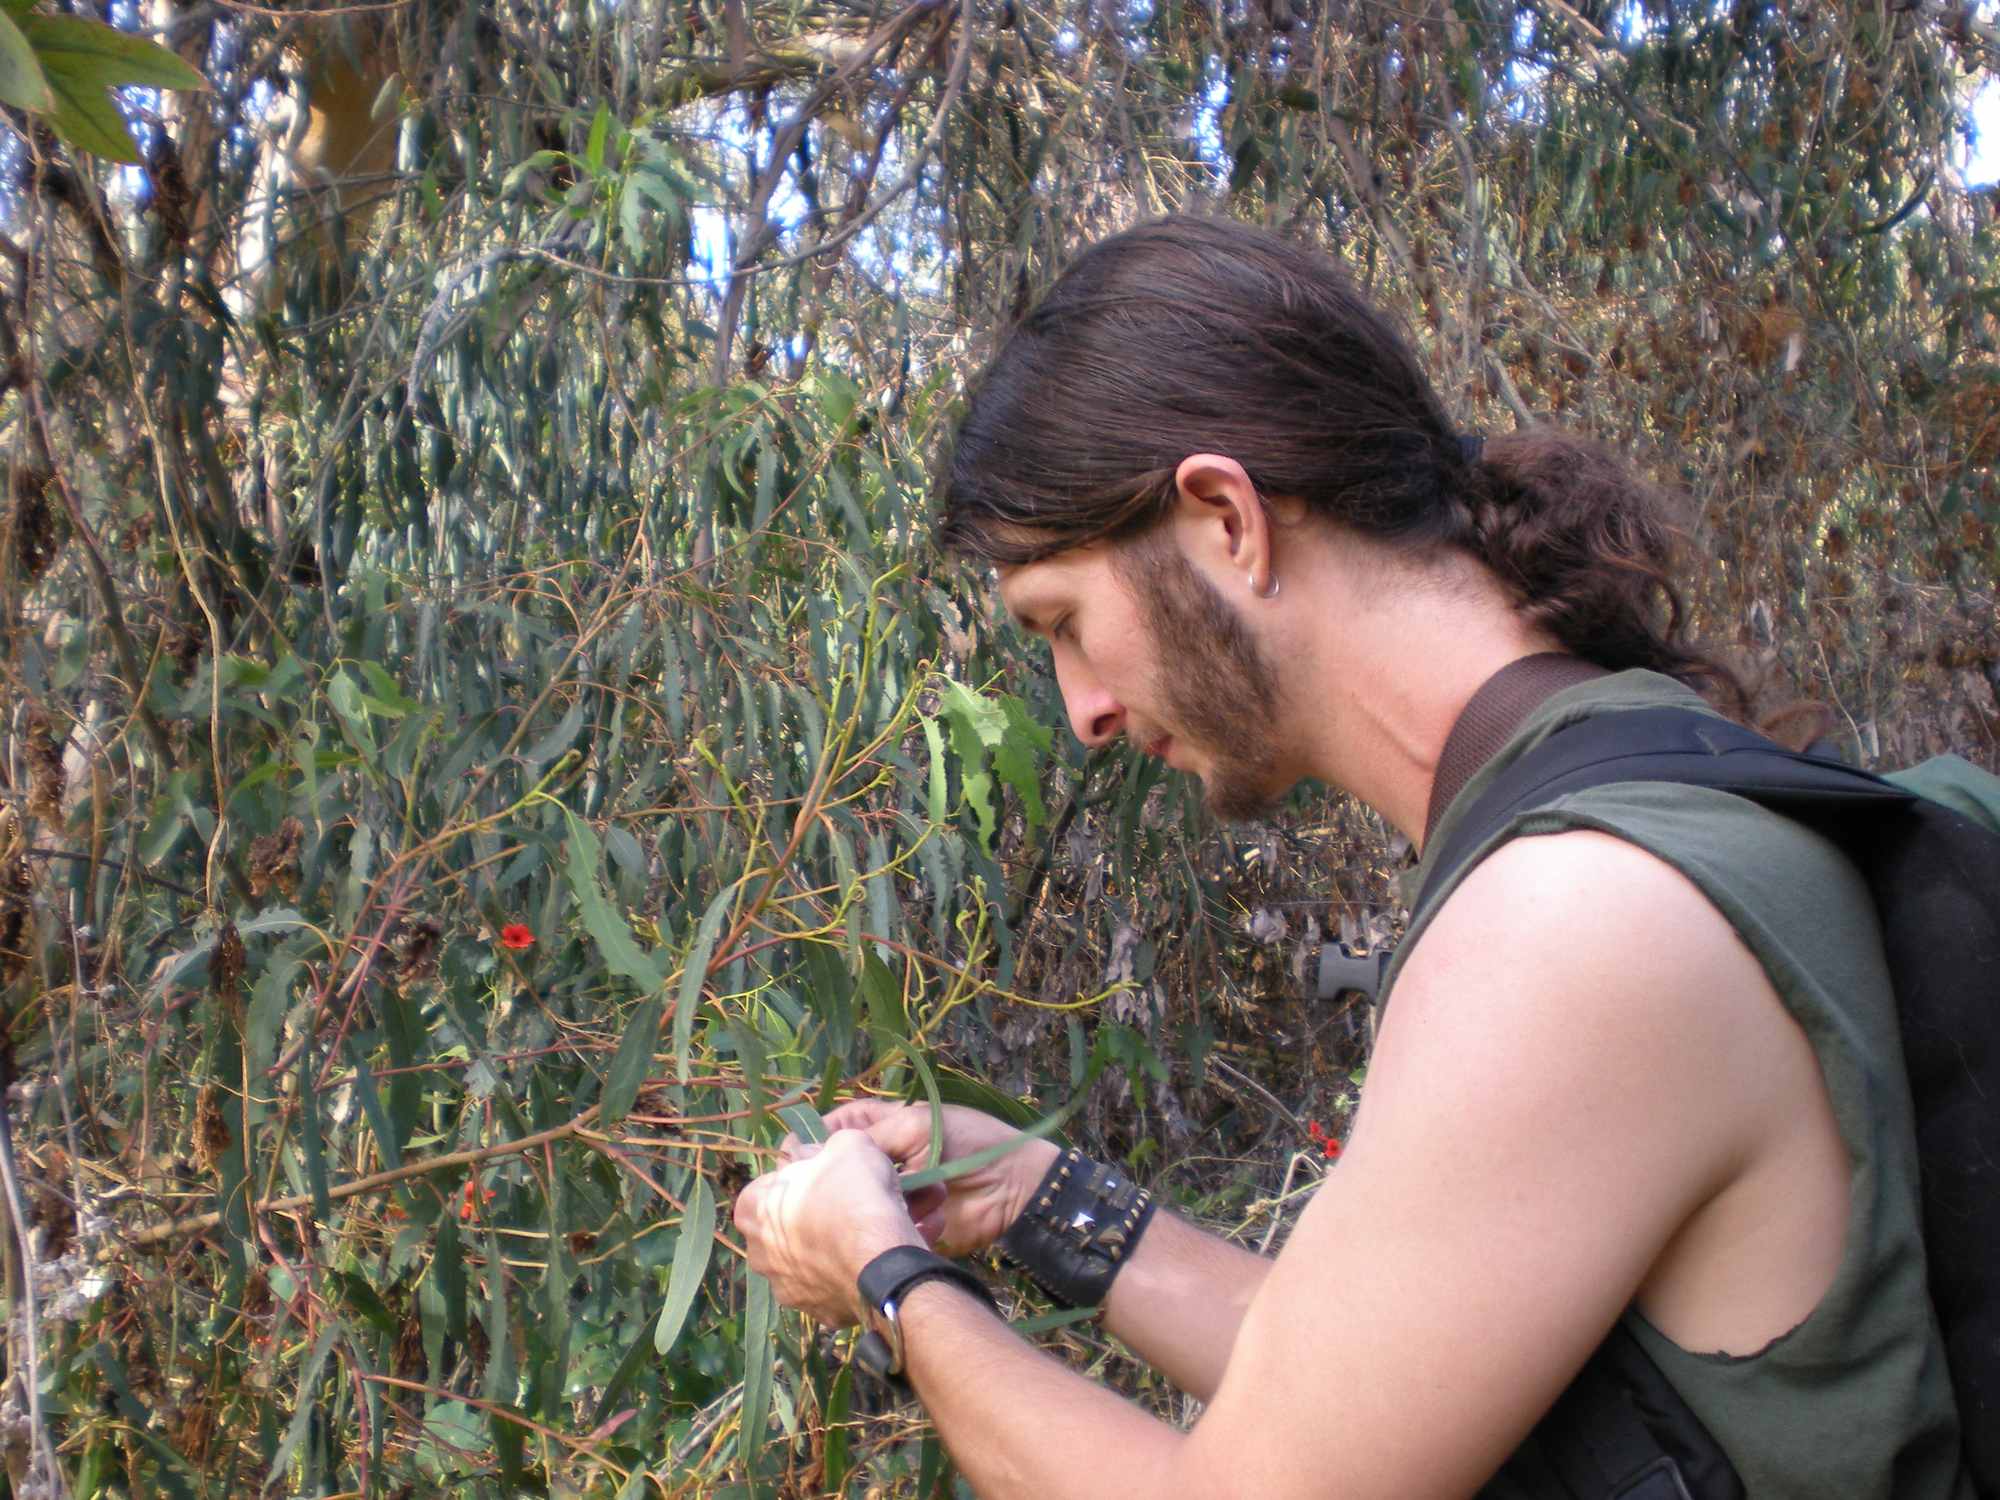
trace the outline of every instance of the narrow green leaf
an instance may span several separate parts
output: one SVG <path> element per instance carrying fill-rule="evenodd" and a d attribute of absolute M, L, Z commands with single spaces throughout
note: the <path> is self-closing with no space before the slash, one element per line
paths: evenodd
<path fill-rule="evenodd" d="M 610 970 L 633 980 L 645 993 L 659 990 L 666 977 L 657 964 L 639 948 L 626 921 L 613 911 L 597 879 L 601 849 L 589 825 L 565 809 L 569 835 L 566 847 L 565 868 L 584 923 Z"/>
<path fill-rule="evenodd" d="M 269 909 L 241 922 L 238 926 L 239 936 L 252 936 L 306 928 L 308 924 L 295 909 L 287 907 Z"/>
<path fill-rule="evenodd" d="M 778 1307 L 770 1281 L 755 1272 L 746 1272 L 744 1327 L 744 1392 L 741 1410 L 742 1458 L 752 1481 L 753 1495 L 759 1455 L 763 1447 L 771 1400 L 774 1356 L 773 1341 Z"/>
<path fill-rule="evenodd" d="M 328 1177 L 325 1163 L 318 1091 L 314 1076 L 317 1070 L 313 1047 L 308 1045 L 301 1052 L 298 1064 L 298 1085 L 302 1102 L 304 1127 L 299 1133 L 313 1205 L 314 1221 L 323 1226 L 329 1225 L 331 1218 Z"/>
<path fill-rule="evenodd" d="M 705 1176 L 695 1173 L 676 1242 L 666 1299 L 654 1331 L 654 1351 L 664 1356 L 677 1342 L 706 1274 L 712 1249 L 716 1213 L 715 1202 Z"/>
<path fill-rule="evenodd" d="M 556 727 L 539 740 L 525 752 L 525 761 L 530 772 L 537 773 L 571 745 L 584 721 L 585 707 L 583 699 L 579 697 Z"/>
<path fill-rule="evenodd" d="M 249 1074 L 253 1081 L 252 1093 L 245 1101 L 247 1123 L 259 1123 L 264 1115 L 265 1098 L 272 1086 L 266 1074 L 277 1056 L 279 1037 L 291 1000 L 291 986 L 304 965 L 305 944 L 296 938 L 279 948 L 257 977 L 244 1021 L 244 1040 Z"/>
<path fill-rule="evenodd" d="M 386 1109 L 365 1055 L 350 1036 L 347 1043 L 347 1052 L 354 1069 L 353 1087 L 387 1168 L 394 1169 L 401 1166 L 400 1147 L 396 1129 Z"/>
<path fill-rule="evenodd" d="M 43 113 L 55 108 L 55 97 L 27 39 L 12 18 L 0 12 L 0 101 L 25 110 Z"/>
<path fill-rule="evenodd" d="M 766 1080 L 767 1062 L 764 1040 L 750 1017 L 746 1015 L 736 1020 L 724 1020 L 743 1073 L 751 1114 L 749 1132 L 754 1139 L 766 1119 L 769 1101 Z"/>
<path fill-rule="evenodd" d="M 925 1436 L 920 1447 L 919 1474 L 917 1493 L 919 1500 L 935 1500 L 943 1488 L 948 1466 L 948 1458 L 941 1440 L 933 1430 Z"/>
<path fill-rule="evenodd" d="M 752 523 L 753 529 L 762 529 L 769 520 L 776 496 L 779 455 L 774 441 L 767 437 L 759 446 L 756 465 L 756 488 Z"/>
<path fill-rule="evenodd" d="M 732 883 L 716 893 L 705 911 L 681 976 L 674 1018 L 673 1031 L 677 1078 L 682 1084 L 688 1080 L 693 1027 L 708 969 L 722 924 L 729 912 L 736 885 Z"/>
<path fill-rule="evenodd" d="M 650 1073 L 654 1048 L 657 1043 L 664 1004 L 663 996 L 654 995 L 643 1002 L 630 1020 L 606 1076 L 599 1106 L 598 1126 L 605 1130 L 617 1124 L 631 1108 L 639 1089 Z"/>
<path fill-rule="evenodd" d="M 1027 1127 L 1018 1134 L 967 1156 L 901 1176 L 898 1184 L 905 1194 L 976 1170 L 1002 1158 L 1032 1140 L 1043 1138 L 1058 1131 L 1080 1108 L 1086 1093 L 1080 1089 L 1075 1098 L 1058 1110 Z"/>
<path fill-rule="evenodd" d="M 911 1062 L 929 1107 L 930 1137 L 927 1160 L 935 1162 L 944 1158 L 943 1132 L 944 1122 L 943 1103 L 937 1082 L 928 1061 L 917 1047 L 900 1038 L 892 1038 L 878 1034 L 877 1044 L 885 1053 L 892 1048 L 902 1053 Z"/>
<path fill-rule="evenodd" d="M 1054 1310 L 1016 1320 L 1010 1324 L 1016 1333 L 1027 1337 L 1083 1321 L 1095 1315 L 1098 1309 L 1090 1307 L 1078 1307 Z"/>
<path fill-rule="evenodd" d="M 885 872 L 891 858 L 887 839 L 880 831 L 870 836 L 868 854 L 870 868 L 874 873 L 866 882 L 864 890 L 870 927 L 878 938 L 893 939 L 896 933 L 892 918 L 892 876 Z"/>
<path fill-rule="evenodd" d="M 946 1103 L 963 1105 L 974 1108 L 1019 1127 L 1031 1126 L 1040 1117 L 1031 1105 L 973 1074 L 946 1066 L 938 1066 L 935 1071 L 940 1095 Z"/>
<path fill-rule="evenodd" d="M 629 185 L 618 195 L 618 230 L 628 253 L 636 257 L 643 255 L 647 247 L 643 214 L 643 201 L 639 195 L 630 190 Z"/>
<path fill-rule="evenodd" d="M 994 771 L 1017 793 L 1031 829 L 1046 823 L 1046 813 L 1040 793 L 1040 775 L 1043 761 L 1052 743 L 1051 731 L 1034 720 L 1027 708 L 1018 698 L 1010 694 L 1002 697 L 1000 703 L 1006 726 L 999 744 L 993 748 Z"/>
<path fill-rule="evenodd" d="M 483 1384 L 484 1398 L 500 1407 L 512 1407 L 517 1397 L 517 1377 L 511 1324 L 506 1290 L 508 1283 L 497 1233 L 489 1227 L 485 1236 L 486 1278 L 489 1293 L 485 1323 L 489 1349 Z M 489 1427 L 505 1482 L 517 1490 L 523 1486 L 522 1464 L 524 1428 L 498 1410 L 488 1410 Z"/>
<path fill-rule="evenodd" d="M 899 1045 L 909 1034 L 910 1024 L 902 990 L 894 975 L 873 951 L 864 960 L 856 989 L 862 1001 L 869 1028 Z"/>
<path fill-rule="evenodd" d="M 610 113 L 606 104 L 600 103 L 593 119 L 586 146 L 586 162 L 592 174 L 601 174 L 604 168 L 606 147 L 611 121 Z"/>
<path fill-rule="evenodd" d="M 643 1329 L 633 1340 L 600 1394 L 590 1419 L 592 1429 L 600 1427 L 612 1414 L 625 1391 L 660 1351 L 655 1350 L 647 1333 Z"/>
<path fill-rule="evenodd" d="M 436 1285 L 445 1316 L 447 1333 L 455 1340 L 462 1342 L 468 1334 L 468 1307 L 466 1270 L 461 1247 L 461 1236 L 456 1216 L 447 1210 L 442 1216 L 428 1278 Z"/>
<path fill-rule="evenodd" d="M 850 1444 L 848 1424 L 852 1393 L 853 1367 L 850 1362 L 841 1365 L 832 1382 L 825 1406 L 824 1439 L 824 1491 L 833 1495 L 845 1495 L 848 1473 Z"/>

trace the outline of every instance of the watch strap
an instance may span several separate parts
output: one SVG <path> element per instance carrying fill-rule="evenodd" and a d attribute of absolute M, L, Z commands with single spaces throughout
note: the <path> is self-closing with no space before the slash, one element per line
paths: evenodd
<path fill-rule="evenodd" d="M 873 1258 L 859 1273 L 857 1284 L 865 1314 L 880 1313 L 901 1327 L 897 1307 L 913 1287 L 932 1279 L 950 1281 L 971 1293 L 998 1315 L 998 1307 L 983 1281 L 971 1271 L 921 1246 L 897 1246 Z M 856 1343 L 855 1358 L 868 1372 L 907 1392 L 900 1354 L 881 1334 L 870 1328 Z"/>
<path fill-rule="evenodd" d="M 883 1252 L 867 1263 L 858 1276 L 857 1283 L 863 1303 L 868 1307 L 879 1308 L 889 1301 L 899 1299 L 910 1286 L 921 1280 L 936 1277 L 953 1280 L 991 1306 L 992 1299 L 983 1282 L 968 1269 L 924 1247 L 904 1244 Z"/>

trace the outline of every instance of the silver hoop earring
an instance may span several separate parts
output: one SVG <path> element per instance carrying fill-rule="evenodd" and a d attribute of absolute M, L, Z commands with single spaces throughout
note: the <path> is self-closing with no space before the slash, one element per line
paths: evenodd
<path fill-rule="evenodd" d="M 1254 572 L 1247 575 L 1248 586 L 1256 597 L 1267 600 L 1274 599 L 1278 596 L 1280 588 L 1280 582 L 1274 575 L 1270 578 L 1268 590 L 1260 590 L 1255 586 Z"/>

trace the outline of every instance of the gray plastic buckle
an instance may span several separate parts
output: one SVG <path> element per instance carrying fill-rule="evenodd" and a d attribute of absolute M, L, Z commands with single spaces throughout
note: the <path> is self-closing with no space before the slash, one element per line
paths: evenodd
<path fill-rule="evenodd" d="M 1322 1000 L 1331 1000 L 1343 993 L 1354 991 L 1362 992 L 1373 1002 L 1379 1001 L 1382 978 L 1394 949 L 1386 949 L 1358 955 L 1338 941 L 1322 944 L 1315 997 Z"/>

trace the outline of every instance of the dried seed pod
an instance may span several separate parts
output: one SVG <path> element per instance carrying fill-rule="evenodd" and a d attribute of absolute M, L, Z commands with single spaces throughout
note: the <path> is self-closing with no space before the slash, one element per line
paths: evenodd
<path fill-rule="evenodd" d="M 61 749 L 48 716 L 39 705 L 30 705 L 26 710 L 24 726 L 24 753 L 29 783 L 27 807 L 30 815 L 57 826 L 62 823 L 61 804 L 65 781 Z"/>
<path fill-rule="evenodd" d="M 219 1101 L 219 1092 L 215 1084 L 209 1082 L 202 1087 L 197 1097 L 193 1145 L 198 1165 L 205 1171 L 216 1171 L 222 1158 L 229 1151 L 233 1138 Z"/>
<path fill-rule="evenodd" d="M 228 1000 L 236 999 L 247 962 L 245 948 L 234 922 L 225 921 L 217 933 L 211 965 L 211 977 L 214 990 L 218 997 Z"/>

